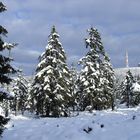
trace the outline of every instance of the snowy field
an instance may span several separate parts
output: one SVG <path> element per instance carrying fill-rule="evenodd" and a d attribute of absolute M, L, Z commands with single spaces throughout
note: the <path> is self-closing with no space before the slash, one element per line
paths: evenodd
<path fill-rule="evenodd" d="M 16 116 L 11 116 L 11 120 L 7 126 L 6 125 L 7 129 L 4 132 L 2 140 L 140 140 L 140 107 L 136 107 L 138 108 L 124 109 L 119 109 L 116 111 L 95 111 L 92 113 L 84 112 L 79 115 L 75 117 L 67 118 L 43 118 L 39 119 L 35 118 L 20 116 L 14 117 Z"/>

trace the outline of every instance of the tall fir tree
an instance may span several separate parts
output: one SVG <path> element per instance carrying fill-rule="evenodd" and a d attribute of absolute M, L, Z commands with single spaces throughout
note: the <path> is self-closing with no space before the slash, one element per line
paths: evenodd
<path fill-rule="evenodd" d="M 34 79 L 33 88 L 31 92 L 34 94 L 35 103 L 36 105 L 36 109 L 37 113 L 42 115 L 56 117 L 64 116 L 68 116 L 69 112 L 68 108 L 70 103 L 71 96 L 70 89 L 70 73 L 68 67 L 66 63 L 66 56 L 63 48 L 60 42 L 59 41 L 59 36 L 57 32 L 56 31 L 55 26 L 53 26 L 51 32 L 50 36 L 49 34 L 48 44 L 44 53 L 40 56 L 39 61 L 40 61 L 38 65 L 36 70 L 36 74 Z"/>
<path fill-rule="evenodd" d="M 8 33 L 6 29 L 0 25 L 0 53 L 1 51 L 0 56 L 0 87 L 1 85 L 0 92 L 0 101 L 3 101 L 3 99 L 10 99 L 11 96 L 10 95 L 7 91 L 3 90 L 3 88 L 2 88 L 5 84 L 9 84 L 12 80 L 10 77 L 10 74 L 12 74 L 16 72 L 16 70 L 12 67 L 10 63 L 13 59 L 8 56 L 4 55 L 3 51 L 7 51 L 9 52 L 15 45 L 16 44 L 12 44 L 6 43 L 3 39 L 3 37 L 6 37 L 7 33 Z M 7 122 L 7 119 L 1 115 L 0 116 L 0 134 L 1 134 L 4 128 L 4 124 L 8 123 Z M 6 10 L 6 6 L 1 2 L 0 3 L 0 13 Z"/>
<path fill-rule="evenodd" d="M 101 38 L 99 33 L 98 30 L 91 27 L 88 31 L 90 37 L 85 39 L 87 49 L 89 46 L 89 50 L 85 57 L 84 57 L 80 60 L 80 64 L 82 64 L 82 70 L 79 77 L 77 82 L 78 86 L 78 93 L 80 94 L 79 99 L 81 110 L 85 110 L 86 109 L 91 110 L 95 109 L 98 110 L 103 109 L 109 107 L 110 97 L 107 97 L 110 95 L 106 95 L 110 92 L 106 93 L 105 92 L 105 88 L 104 84 L 105 78 L 109 83 L 111 79 L 108 78 L 108 74 L 105 76 L 104 74 L 107 66 L 105 62 L 106 61 L 110 62 L 107 60 L 104 61 L 104 65 L 103 62 L 104 57 L 106 60 L 107 58 L 105 55 L 105 51 L 103 45 L 101 41 Z M 109 70 L 107 70 L 108 72 L 109 73 Z M 109 62 L 108 65 L 109 67 Z"/>

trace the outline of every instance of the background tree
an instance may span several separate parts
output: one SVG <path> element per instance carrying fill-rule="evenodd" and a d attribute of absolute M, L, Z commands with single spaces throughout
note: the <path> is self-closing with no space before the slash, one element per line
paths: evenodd
<path fill-rule="evenodd" d="M 64 116 L 68 116 L 69 114 L 68 106 L 70 101 L 71 96 L 70 89 L 70 73 L 66 63 L 66 56 L 63 48 L 60 42 L 59 41 L 59 36 L 54 26 L 53 25 L 51 32 L 49 36 L 48 44 L 44 53 L 40 56 L 39 61 L 40 61 L 38 65 L 36 70 L 36 74 L 34 80 L 32 92 L 33 92 L 36 106 L 36 109 L 37 113 L 42 115 L 56 117 Z"/>
<path fill-rule="evenodd" d="M 126 73 L 126 75 L 124 81 L 122 83 L 120 89 L 121 87 L 121 103 L 126 103 L 126 106 L 129 107 L 134 105 L 133 95 L 134 97 L 133 88 L 133 83 L 135 82 L 132 74 L 130 70 Z"/>
<path fill-rule="evenodd" d="M 18 77 L 14 80 L 13 89 L 12 89 L 14 93 L 15 97 L 14 95 L 14 104 L 13 104 L 15 112 L 15 115 L 17 115 L 17 112 L 20 111 L 21 111 L 21 112 L 23 115 L 27 107 L 28 103 L 28 95 L 29 97 L 28 90 L 29 86 L 28 86 L 29 84 L 27 80 L 23 75 L 21 71 L 18 75 Z"/>
<path fill-rule="evenodd" d="M 70 72 L 70 76 L 71 74 L 70 79 L 70 89 L 71 93 L 70 104 L 69 104 L 73 111 L 77 110 L 78 101 L 77 98 L 78 98 L 76 93 L 77 87 L 76 83 L 78 75 L 76 68 L 73 62 L 71 65 Z"/>
<path fill-rule="evenodd" d="M 116 108 L 118 108 L 120 104 L 121 100 L 121 95 L 122 97 L 121 92 L 122 91 L 121 88 L 122 81 L 117 77 L 115 77 L 114 82 L 114 103 Z"/>
<path fill-rule="evenodd" d="M 27 98 L 26 109 L 32 113 L 34 113 L 35 109 L 34 101 L 34 97 L 32 91 L 33 82 L 34 76 L 32 75 L 33 76 L 26 77 L 26 80 L 28 84 L 27 86 L 28 94 Z"/>

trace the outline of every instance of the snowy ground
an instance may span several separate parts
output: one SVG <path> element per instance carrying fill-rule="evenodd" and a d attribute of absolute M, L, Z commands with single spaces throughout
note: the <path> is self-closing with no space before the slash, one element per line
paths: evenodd
<path fill-rule="evenodd" d="M 140 140 L 140 107 L 136 107 L 138 108 L 124 109 L 119 109 L 116 111 L 96 111 L 92 113 L 88 113 L 86 112 L 82 113 L 81 112 L 79 116 L 68 118 L 44 118 L 38 119 L 21 116 L 16 116 L 18 117 L 12 116 L 11 120 L 7 126 L 7 128 L 4 132 L 2 140 Z"/>

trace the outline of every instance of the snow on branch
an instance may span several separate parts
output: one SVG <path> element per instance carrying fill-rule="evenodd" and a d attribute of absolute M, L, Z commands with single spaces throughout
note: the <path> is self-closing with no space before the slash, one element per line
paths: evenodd
<path fill-rule="evenodd" d="M 4 99 L 12 100 L 14 97 L 15 96 L 11 94 L 13 93 L 10 93 L 4 89 L 2 88 L 0 88 L 0 98 L 1 100 Z"/>
<path fill-rule="evenodd" d="M 13 44 L 5 42 L 3 45 L 3 48 L 5 48 L 9 50 L 13 48 L 19 44 L 13 43 Z"/>

